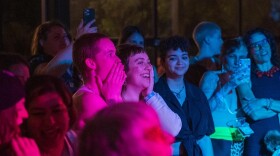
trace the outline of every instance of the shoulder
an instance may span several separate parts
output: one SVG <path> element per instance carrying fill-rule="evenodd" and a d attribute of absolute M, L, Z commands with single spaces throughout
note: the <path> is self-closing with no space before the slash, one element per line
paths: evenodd
<path fill-rule="evenodd" d="M 103 107 L 107 105 L 103 98 L 99 95 L 95 93 L 91 92 L 88 92 L 79 90 L 79 91 L 76 92 L 73 96 L 73 100 L 75 107 L 79 107 L 86 108 L 90 106 L 94 105 L 94 107 Z"/>
<path fill-rule="evenodd" d="M 220 71 L 208 71 L 204 73 L 200 81 L 200 86 L 207 85 L 205 84 L 210 85 L 218 83 L 216 82 L 219 81 L 219 75 Z"/>
<path fill-rule="evenodd" d="M 211 79 L 218 80 L 219 78 L 218 74 L 221 72 L 218 71 L 208 71 L 204 73 L 202 79 Z"/>

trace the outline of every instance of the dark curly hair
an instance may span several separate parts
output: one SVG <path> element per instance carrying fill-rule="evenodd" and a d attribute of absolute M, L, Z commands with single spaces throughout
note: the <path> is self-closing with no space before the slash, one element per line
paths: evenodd
<path fill-rule="evenodd" d="M 263 34 L 265 36 L 268 41 L 269 44 L 271 49 L 271 60 L 272 64 L 278 67 L 280 67 L 280 61 L 278 49 L 276 41 L 274 35 L 269 31 L 263 28 L 256 28 L 249 30 L 244 36 L 244 40 L 248 50 L 248 52 L 250 52 L 250 39 L 253 34 L 258 34 L 256 33 Z M 256 69 L 256 65 L 254 61 L 252 61 L 252 71 L 255 71 Z M 249 56 L 252 58 L 251 54 L 249 53 Z"/>
<path fill-rule="evenodd" d="M 185 38 L 180 36 L 174 36 L 170 37 L 166 39 L 161 41 L 160 44 L 160 57 L 162 61 L 164 61 L 168 51 L 171 50 L 177 50 L 178 48 L 182 50 L 183 51 L 189 52 L 191 48 L 191 47 L 189 42 L 190 41 Z"/>

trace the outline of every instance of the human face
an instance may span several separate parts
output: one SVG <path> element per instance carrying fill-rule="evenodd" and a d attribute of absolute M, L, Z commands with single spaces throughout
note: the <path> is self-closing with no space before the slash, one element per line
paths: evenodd
<path fill-rule="evenodd" d="M 29 103 L 29 107 L 28 112 L 29 112 L 28 125 L 28 131 L 32 138 L 34 138 L 39 147 L 43 151 L 47 151 L 60 145 L 64 143 L 64 137 L 69 127 L 69 117 L 68 113 L 67 108 L 59 94 L 55 92 L 51 92 L 42 95 L 35 98 Z"/>
<path fill-rule="evenodd" d="M 241 46 L 241 47 L 237 49 L 233 52 L 225 56 L 225 62 L 224 66 L 227 71 L 232 71 L 232 72 L 236 71 L 239 67 L 240 58 L 241 59 L 246 58 L 248 53 L 246 48 L 245 46 Z"/>
<path fill-rule="evenodd" d="M 252 34 L 249 41 L 250 43 L 249 48 L 250 46 L 250 53 L 253 57 L 254 60 L 256 64 L 261 64 L 270 62 L 271 56 L 271 48 L 269 43 L 266 37 L 261 33 L 254 33 L 256 34 Z"/>
<path fill-rule="evenodd" d="M 45 40 L 40 40 L 41 45 L 43 48 L 45 53 L 54 57 L 58 52 L 67 47 L 70 43 L 69 38 L 68 40 L 67 34 L 63 28 L 58 26 L 54 26 L 48 31 L 47 35 L 47 39 Z"/>
<path fill-rule="evenodd" d="M 127 43 L 129 43 L 137 45 L 141 47 L 144 47 L 144 39 L 142 35 L 138 33 L 134 33 L 130 36 L 129 37 L 126 42 Z"/>
<path fill-rule="evenodd" d="M 26 110 L 24 105 L 25 101 L 25 98 L 22 98 L 21 100 L 17 102 L 15 106 L 16 108 L 17 115 L 16 122 L 18 126 L 22 124 L 23 120 L 24 118 L 25 120 L 28 116 L 28 114 Z"/>
<path fill-rule="evenodd" d="M 22 84 L 26 84 L 25 83 L 30 76 L 29 72 L 29 68 L 26 65 L 22 64 L 14 64 L 16 65 L 12 65 L 9 69 L 14 75 L 18 77 Z"/>
<path fill-rule="evenodd" d="M 209 44 L 211 48 L 211 50 L 213 53 L 213 55 L 217 55 L 220 54 L 223 43 L 223 41 L 222 37 L 221 32 L 220 30 L 216 30 L 216 32 L 215 30 L 209 40 Z"/>
<path fill-rule="evenodd" d="M 188 54 L 186 51 L 182 51 L 182 50 L 178 48 L 177 50 L 172 50 L 172 49 L 168 51 L 166 56 L 165 59 L 165 66 L 164 64 L 166 71 L 167 77 L 174 78 L 181 77 L 185 76 L 184 75 L 187 71 L 189 67 L 189 59 Z"/>
<path fill-rule="evenodd" d="M 143 53 L 139 53 L 129 57 L 128 60 L 128 69 L 126 81 L 127 85 L 133 85 L 145 88 L 149 87 L 150 83 L 150 71 L 152 70 L 152 66 L 150 62 L 150 60 L 148 56 L 144 51 Z"/>
<path fill-rule="evenodd" d="M 121 62 L 119 58 L 116 55 L 116 49 L 113 43 L 110 39 L 106 38 L 102 38 L 104 39 L 100 39 L 96 44 L 97 48 L 98 46 L 99 52 L 96 54 L 95 59 L 94 58 L 97 67 L 96 70 L 97 75 L 102 79 L 100 80 L 105 80 L 109 73 L 112 67 L 116 62 L 120 63 Z"/>

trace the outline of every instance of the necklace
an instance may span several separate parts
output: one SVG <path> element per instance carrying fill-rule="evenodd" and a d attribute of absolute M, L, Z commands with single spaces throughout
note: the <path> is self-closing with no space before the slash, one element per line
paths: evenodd
<path fill-rule="evenodd" d="M 259 78 L 265 75 L 265 76 L 269 77 L 273 77 L 273 74 L 280 70 L 278 67 L 274 66 L 269 70 L 264 72 L 257 70 L 256 73 Z"/>
<path fill-rule="evenodd" d="M 176 97 L 180 99 L 181 97 L 181 92 L 184 90 L 185 86 L 183 84 L 183 87 L 178 91 L 180 92 L 176 92 L 172 90 L 171 91 Z"/>

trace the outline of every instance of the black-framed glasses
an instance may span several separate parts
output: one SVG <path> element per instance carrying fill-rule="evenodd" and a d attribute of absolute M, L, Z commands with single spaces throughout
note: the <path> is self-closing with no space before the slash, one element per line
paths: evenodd
<path fill-rule="evenodd" d="M 269 46 L 269 42 L 266 38 L 262 40 L 254 43 L 251 43 L 249 47 L 253 50 L 255 51 L 259 51 L 265 47 L 268 47 Z"/>

